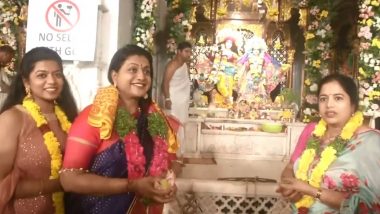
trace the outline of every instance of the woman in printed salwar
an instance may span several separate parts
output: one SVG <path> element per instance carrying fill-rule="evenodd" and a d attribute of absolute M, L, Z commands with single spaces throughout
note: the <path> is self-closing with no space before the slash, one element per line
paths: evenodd
<path fill-rule="evenodd" d="M 59 179 L 59 170 L 61 169 L 67 133 L 77 113 L 76 105 L 68 83 L 64 76 L 61 57 L 54 51 L 44 47 L 38 47 L 31 50 L 24 55 L 1 112 L 0 119 L 0 213 L 5 214 L 15 213 L 20 214 L 43 214 L 64 213 L 64 195 Z"/>
<path fill-rule="evenodd" d="M 317 124 L 310 124 L 305 127 L 289 163 L 283 171 L 280 184 L 277 190 L 282 196 L 291 201 L 294 213 L 325 213 L 380 213 L 380 169 L 380 132 L 363 125 L 363 114 L 358 109 L 359 98 L 356 84 L 351 78 L 340 74 L 331 74 L 322 79 L 318 88 L 319 112 L 321 119 Z"/>
<path fill-rule="evenodd" d="M 127 45 L 117 51 L 112 58 L 108 73 L 108 79 L 112 85 L 99 89 L 93 103 L 84 109 L 75 121 L 68 137 L 67 148 L 61 173 L 61 181 L 65 191 L 70 192 L 66 201 L 67 213 L 162 213 L 163 204 L 174 199 L 176 189 L 173 178 L 168 180 L 164 178 L 170 166 L 171 160 L 175 158 L 176 147 L 175 134 L 165 116 L 160 109 L 151 99 L 152 80 L 153 76 L 152 57 L 149 52 L 135 45 Z"/>

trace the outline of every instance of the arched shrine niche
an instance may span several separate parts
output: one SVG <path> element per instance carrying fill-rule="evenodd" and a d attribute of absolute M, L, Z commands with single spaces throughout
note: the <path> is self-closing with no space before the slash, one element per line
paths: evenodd
<path fill-rule="evenodd" d="M 193 108 L 225 109 L 226 117 L 235 118 L 258 119 L 277 119 L 292 120 L 296 114 L 290 102 L 295 101 L 291 91 L 291 75 L 294 51 L 290 41 L 289 31 L 285 21 L 290 18 L 290 6 L 284 1 L 278 6 L 277 1 L 245 0 L 215 0 L 209 1 L 203 0 L 194 5 L 192 34 L 194 39 L 193 58 L 190 66 L 191 78 L 193 83 L 192 96 L 193 100 L 192 104 Z"/>

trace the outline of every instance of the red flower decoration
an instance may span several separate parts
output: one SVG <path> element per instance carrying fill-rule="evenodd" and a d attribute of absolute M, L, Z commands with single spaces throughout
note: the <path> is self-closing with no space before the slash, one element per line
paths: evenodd
<path fill-rule="evenodd" d="M 341 178 L 344 189 L 350 191 L 357 192 L 359 188 L 359 182 L 360 184 L 358 177 L 356 175 L 349 173 L 344 173 L 339 177 Z"/>
<path fill-rule="evenodd" d="M 334 179 L 333 180 L 330 176 L 326 175 L 325 177 L 324 175 L 324 183 L 328 188 L 329 189 L 334 189 L 338 186 L 337 185 Z"/>
<path fill-rule="evenodd" d="M 126 156 L 127 156 L 128 170 L 128 178 L 131 179 L 142 178 L 145 174 L 145 168 L 146 160 L 143 152 L 144 150 L 142 146 L 139 141 L 138 137 L 135 131 L 133 131 L 128 134 L 124 137 Z M 163 140 L 160 136 L 156 136 L 152 138 L 154 142 L 153 152 L 153 156 L 151 164 L 149 170 L 149 175 L 154 176 L 159 176 L 163 174 L 167 171 L 169 167 L 168 160 L 169 156 L 168 151 L 168 145 L 164 138 Z"/>
<path fill-rule="evenodd" d="M 309 208 L 304 207 L 300 207 L 299 209 L 298 207 L 298 214 L 308 214 Z"/>
<path fill-rule="evenodd" d="M 139 140 L 135 132 L 132 132 L 125 136 L 124 140 L 128 166 L 128 178 L 133 179 L 139 178 L 144 176 L 145 170 L 145 165 L 146 161 L 143 152 L 143 148 L 139 142 Z"/>

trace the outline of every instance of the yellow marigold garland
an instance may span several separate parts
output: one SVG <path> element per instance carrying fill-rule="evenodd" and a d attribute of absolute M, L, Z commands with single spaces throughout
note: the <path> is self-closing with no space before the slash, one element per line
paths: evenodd
<path fill-rule="evenodd" d="M 323 176 L 328 168 L 337 158 L 337 157 L 344 148 L 345 144 L 351 139 L 355 132 L 357 128 L 361 126 L 363 122 L 363 116 L 362 112 L 357 111 L 350 119 L 345 125 L 341 132 L 340 136 L 336 137 L 333 142 L 326 147 L 321 154 L 321 158 L 317 165 L 312 171 L 309 178 L 308 173 L 311 164 L 315 158 L 320 145 L 320 141 L 315 138 L 321 138 L 325 133 L 327 124 L 322 118 L 314 129 L 312 138 L 308 142 L 307 147 L 303 153 L 300 160 L 298 168 L 295 175 L 298 180 L 306 181 L 311 185 L 317 188 L 320 188 L 321 183 Z M 308 195 L 304 195 L 299 201 L 294 204 L 300 212 L 301 209 L 308 209 L 315 203 L 314 197 Z"/>
<path fill-rule="evenodd" d="M 51 159 L 51 171 L 49 179 L 58 179 L 59 175 L 59 171 L 62 166 L 62 153 L 60 147 L 60 143 L 51 130 L 50 130 L 43 134 L 43 136 L 45 145 L 50 155 Z M 28 112 L 32 117 L 36 123 L 37 127 L 39 128 L 44 125 L 47 125 L 47 120 L 42 114 L 39 106 L 33 100 L 29 98 L 24 98 L 22 105 Z M 67 133 L 71 125 L 71 124 L 66 115 L 58 105 L 55 105 L 55 113 L 57 118 L 60 123 L 61 128 Z M 63 196 L 63 192 L 57 192 L 52 194 L 52 200 L 57 214 L 64 214 Z"/>

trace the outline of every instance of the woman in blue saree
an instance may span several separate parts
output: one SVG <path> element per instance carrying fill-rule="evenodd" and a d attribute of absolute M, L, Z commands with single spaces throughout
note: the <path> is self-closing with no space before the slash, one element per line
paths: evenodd
<path fill-rule="evenodd" d="M 168 121 L 157 105 L 153 103 L 150 95 L 153 71 L 151 54 L 136 45 L 127 45 L 116 52 L 111 61 L 108 76 L 112 86 L 99 89 L 93 103 L 82 111 L 73 124 L 68 136 L 67 148 L 61 173 L 61 182 L 65 191 L 69 192 L 66 202 L 66 213 L 162 213 L 163 204 L 174 199 L 176 188 L 174 184 L 168 187 L 160 187 L 163 178 L 170 166 L 170 160 L 174 157 L 177 146 L 173 132 Z"/>

